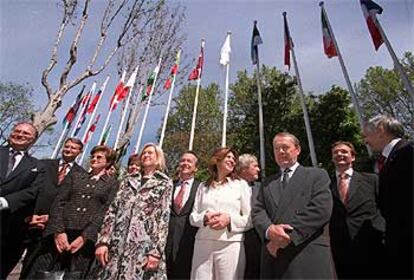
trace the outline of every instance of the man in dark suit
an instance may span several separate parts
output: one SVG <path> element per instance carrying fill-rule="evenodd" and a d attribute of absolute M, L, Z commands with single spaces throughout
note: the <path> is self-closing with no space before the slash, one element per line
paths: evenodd
<path fill-rule="evenodd" d="M 194 248 L 195 236 L 197 232 L 197 228 L 190 225 L 189 220 L 193 205 L 199 182 L 193 178 L 197 170 L 197 157 L 195 153 L 191 151 L 186 151 L 181 157 L 179 164 L 179 180 L 174 184 L 173 199 L 169 224 L 169 230 L 166 247 L 167 271 L 168 279 L 190 279 L 193 254 Z"/>
<path fill-rule="evenodd" d="M 377 279 L 383 277 L 381 260 L 384 254 L 382 241 L 385 228 L 385 222 L 378 209 L 378 177 L 374 174 L 356 172 L 353 167 L 356 155 L 355 149 L 351 142 L 340 141 L 332 144 L 332 160 L 336 168 L 335 176 L 332 181 L 331 186 L 334 204 L 333 212 L 330 222 L 330 227 L 331 246 L 338 278 L 341 279 L 362 279 L 373 278 Z"/>
<path fill-rule="evenodd" d="M 369 120 L 365 125 L 363 131 L 365 142 L 375 151 L 380 153 L 378 165 L 379 170 L 379 208 L 386 221 L 385 238 L 385 245 L 387 253 L 386 266 L 389 270 L 387 277 L 392 278 L 400 278 L 413 279 L 413 182 L 413 170 L 414 146 L 413 142 L 402 139 L 404 132 L 403 126 L 395 119 L 387 116 L 380 115 Z"/>
<path fill-rule="evenodd" d="M 74 161 L 83 150 L 83 144 L 78 138 L 67 138 L 64 143 L 62 150 L 62 155 L 60 159 L 48 159 L 42 160 L 46 173 L 45 179 L 39 191 L 36 202 L 33 214 L 27 221 L 29 227 L 28 236 L 28 246 L 21 273 L 21 278 L 24 279 L 38 253 L 41 246 L 42 233 L 49 219 L 49 213 L 53 202 L 60 189 L 60 187 L 64 181 L 74 182 L 73 178 L 79 177 L 81 175 L 87 172 Z"/>
<path fill-rule="evenodd" d="M 42 165 L 39 161 L 28 154 L 28 150 L 36 140 L 38 134 L 36 129 L 31 123 L 19 123 L 13 129 L 8 139 L 8 146 L 0 147 L 0 213 L 1 225 L 0 234 L 1 238 L 0 271 L 0 278 L 4 280 L 18 262 L 24 250 L 23 240 L 26 233 L 25 219 L 32 215 L 36 197 L 40 186 L 44 179 L 44 171 Z"/>
<path fill-rule="evenodd" d="M 246 260 L 246 266 L 245 268 L 244 279 L 259 279 L 260 275 L 260 264 L 261 246 L 261 242 L 259 236 L 254 228 L 253 228 L 244 233 L 244 241 Z M 253 205 L 258 193 L 260 187 L 260 183 L 258 181 L 260 169 L 257 158 L 253 155 L 249 154 L 243 154 L 239 156 L 238 175 L 248 183 L 252 188 L 252 200 L 251 205 Z"/>
<path fill-rule="evenodd" d="M 328 224 L 332 211 L 332 196 L 329 188 L 330 180 L 326 171 L 321 169 L 304 167 L 296 162 L 301 150 L 299 140 L 293 135 L 287 132 L 277 133 L 273 140 L 273 150 L 275 159 L 281 170 L 277 175 L 272 178 L 261 187 L 253 208 L 252 214 L 253 224 L 265 245 L 262 249 L 261 278 L 268 279 L 302 279 L 309 278 L 314 279 L 333 278 L 335 274 L 329 241 Z"/>

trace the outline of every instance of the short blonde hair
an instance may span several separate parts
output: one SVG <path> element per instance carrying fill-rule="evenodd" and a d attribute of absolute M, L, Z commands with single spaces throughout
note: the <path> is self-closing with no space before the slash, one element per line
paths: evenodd
<path fill-rule="evenodd" d="M 160 171 L 165 171 L 166 167 L 166 163 L 164 154 L 161 148 L 157 145 L 153 143 L 146 143 L 139 154 L 139 158 L 141 161 L 142 157 L 142 156 L 146 148 L 153 147 L 155 151 L 157 156 L 156 169 Z"/>

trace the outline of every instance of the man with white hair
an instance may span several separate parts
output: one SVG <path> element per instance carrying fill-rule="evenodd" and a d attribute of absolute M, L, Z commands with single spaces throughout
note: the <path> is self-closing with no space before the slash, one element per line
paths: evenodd
<path fill-rule="evenodd" d="M 400 122 L 393 118 L 384 115 L 380 115 L 371 119 L 364 125 L 363 132 L 364 140 L 374 151 L 380 153 L 377 166 L 379 173 L 379 208 L 386 221 L 385 238 L 385 244 L 388 256 L 387 265 L 389 273 L 386 277 L 395 278 L 413 279 L 413 273 L 413 172 L 414 142 L 402 139 L 404 132 L 403 127 Z"/>
<path fill-rule="evenodd" d="M 258 279 L 260 276 L 260 266 L 261 244 L 260 239 L 255 229 L 253 228 L 246 232 L 244 242 L 246 254 L 246 265 L 244 277 L 246 279 Z M 257 158 L 253 155 L 249 154 L 241 154 L 239 158 L 238 175 L 243 179 L 252 187 L 252 206 L 256 198 L 260 185 L 257 181 L 259 177 L 260 168 L 258 162 Z"/>

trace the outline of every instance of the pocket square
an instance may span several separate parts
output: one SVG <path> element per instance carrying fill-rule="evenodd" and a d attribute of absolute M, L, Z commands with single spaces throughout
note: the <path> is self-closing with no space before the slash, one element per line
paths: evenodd
<path fill-rule="evenodd" d="M 32 170 L 31 168 L 31 172 L 38 172 L 38 169 L 37 168 L 33 168 Z"/>

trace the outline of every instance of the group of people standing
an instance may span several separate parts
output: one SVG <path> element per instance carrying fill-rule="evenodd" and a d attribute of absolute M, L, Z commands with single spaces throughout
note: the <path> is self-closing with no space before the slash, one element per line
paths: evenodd
<path fill-rule="evenodd" d="M 47 273 L 66 270 L 65 279 L 286 279 L 413 278 L 413 142 L 402 139 L 404 133 L 401 124 L 388 116 L 378 116 L 368 121 L 364 127 L 363 136 L 367 144 L 380 155 L 377 167 L 378 174 L 358 172 L 352 168 L 357 155 L 352 143 L 344 141 L 335 142 L 331 147 L 332 157 L 336 170 L 330 177 L 324 169 L 302 166 L 298 161 L 302 146 L 296 136 L 287 132 L 278 133 L 273 139 L 273 155 L 280 172 L 259 182 L 260 169 L 256 157 L 249 154 L 239 155 L 233 148 L 223 147 L 215 150 L 208 163 L 209 178 L 204 182 L 196 180 L 198 157 L 193 151 L 184 152 L 180 159 L 176 178 L 172 179 L 167 175 L 163 151 L 156 144 L 146 144 L 138 155 L 132 155 L 128 161 L 128 173 L 117 181 L 112 171 L 116 156 L 115 152 L 105 145 L 92 148 L 88 172 L 75 163 L 75 159 L 83 150 L 82 142 L 75 138 L 66 138 L 60 160 L 38 160 L 28 155 L 27 151 L 37 138 L 36 129 L 29 123 L 18 123 L 9 135 L 8 146 L 0 148 L 1 279 L 5 279 L 26 249 L 20 279 L 41 279 Z"/>

